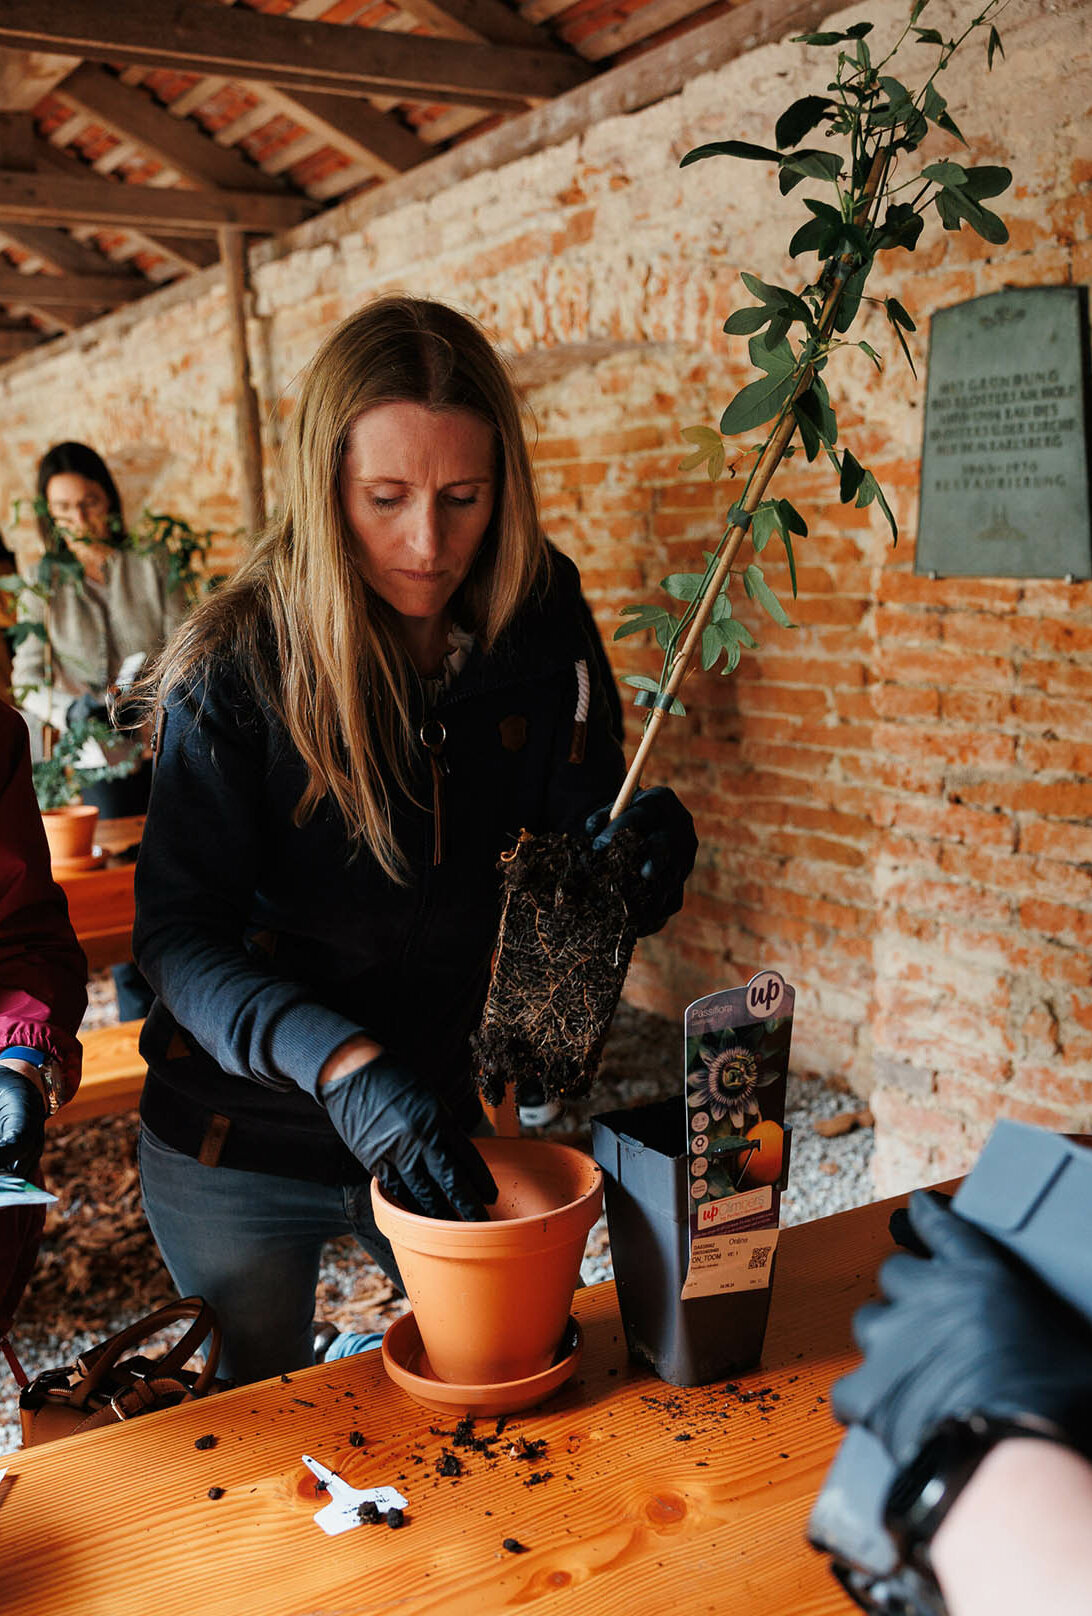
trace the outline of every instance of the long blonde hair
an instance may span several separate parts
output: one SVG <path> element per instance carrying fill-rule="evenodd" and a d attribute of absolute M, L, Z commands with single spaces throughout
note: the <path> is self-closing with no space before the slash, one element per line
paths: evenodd
<path fill-rule="evenodd" d="M 410 696 L 417 677 L 397 631 L 394 613 L 364 582 L 340 499 L 339 480 L 350 427 L 363 412 L 387 402 L 414 402 L 436 411 L 468 410 L 490 424 L 496 437 L 497 485 L 492 519 L 456 602 L 459 620 L 489 650 L 510 623 L 547 564 L 517 393 L 502 363 L 477 324 L 441 303 L 399 295 L 382 298 L 345 320 L 325 341 L 305 373 L 284 448 L 284 511 L 231 580 L 193 612 L 168 646 L 154 675 L 159 702 L 177 688 L 189 689 L 221 659 L 230 660 L 279 716 L 307 768 L 308 781 L 293 814 L 303 824 L 327 795 L 337 804 L 353 844 L 365 843 L 391 879 L 404 880 L 405 862 L 392 830 L 391 790 L 412 795 L 410 759 L 415 748 Z"/>

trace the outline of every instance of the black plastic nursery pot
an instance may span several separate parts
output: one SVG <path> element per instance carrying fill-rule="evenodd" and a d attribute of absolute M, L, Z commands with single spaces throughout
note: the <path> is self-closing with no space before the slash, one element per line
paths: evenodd
<path fill-rule="evenodd" d="M 769 1310 L 771 1287 L 724 1295 L 680 1299 L 689 1263 L 689 1165 L 678 1099 L 603 1114 L 592 1119 L 592 1151 L 603 1172 L 610 1244 L 621 1317 L 630 1354 L 648 1364 L 661 1379 L 679 1386 L 700 1385 L 756 1366 L 760 1361 Z"/>

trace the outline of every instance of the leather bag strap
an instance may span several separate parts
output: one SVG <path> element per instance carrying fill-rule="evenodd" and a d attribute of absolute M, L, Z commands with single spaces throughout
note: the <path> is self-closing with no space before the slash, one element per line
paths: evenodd
<path fill-rule="evenodd" d="M 83 1407 L 98 1390 L 126 1351 L 153 1337 L 162 1329 L 185 1318 L 191 1318 L 193 1322 L 178 1342 L 156 1364 L 157 1374 L 171 1376 L 180 1368 L 210 1334 L 212 1338 L 206 1361 L 193 1386 L 194 1396 L 203 1394 L 214 1379 L 221 1346 L 221 1330 L 212 1308 L 201 1297 L 190 1297 L 164 1306 L 132 1324 L 99 1345 L 80 1360 L 87 1371 L 85 1378 L 72 1391 L 69 1401 L 72 1407 Z"/>

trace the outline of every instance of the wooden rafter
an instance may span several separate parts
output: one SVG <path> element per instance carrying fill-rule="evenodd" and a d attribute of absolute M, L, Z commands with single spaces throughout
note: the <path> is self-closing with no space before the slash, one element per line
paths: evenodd
<path fill-rule="evenodd" d="M 143 296 L 149 289 L 148 284 L 137 277 L 123 277 L 109 274 L 89 275 L 25 275 L 14 269 L 0 269 L 0 301 L 9 304 L 27 302 L 42 308 L 78 308 L 113 307 Z"/>
<path fill-rule="evenodd" d="M 271 116 L 279 112 L 328 141 L 331 146 L 385 178 L 406 171 L 435 154 L 431 147 L 395 118 L 376 109 L 369 101 L 301 92 L 289 95 L 272 86 L 262 85 L 261 94 Z"/>
<path fill-rule="evenodd" d="M 0 234 L 18 247 L 39 259 L 54 272 L 71 275 L 115 275 L 121 280 L 133 278 L 132 271 L 125 265 L 115 263 L 105 255 L 75 239 L 61 230 L 42 226 L 29 225 L 16 220 L 9 219 L 0 223 Z"/>
<path fill-rule="evenodd" d="M 166 231 L 156 229 L 154 237 L 131 226 L 126 231 L 137 244 L 136 250 L 147 251 L 164 256 L 188 274 L 208 267 L 219 258 L 214 243 L 197 236 L 176 236 Z M 34 145 L 38 172 L 59 173 L 80 181 L 89 175 L 88 166 L 68 152 L 39 137 Z"/>
<path fill-rule="evenodd" d="M 189 0 L 141 0 L 140 5 L 120 7 L 112 0 L 5 0 L 0 13 L 0 44 L 38 50 L 67 51 L 93 60 L 151 65 L 201 73 L 224 73 L 243 80 L 275 83 L 287 89 L 354 96 L 395 93 L 419 99 L 446 100 L 498 110 L 510 109 L 526 101 L 547 100 L 587 79 L 590 70 L 580 59 L 560 51 L 497 46 L 292 19 L 239 8 L 228 10 Z"/>
<path fill-rule="evenodd" d="M 221 226 L 263 233 L 277 232 L 299 223 L 315 211 L 314 205 L 302 198 L 235 191 L 161 189 L 98 178 L 74 179 L 66 176 L 0 172 L 0 221 L 6 218 L 35 223 L 87 223 L 141 228 L 163 226 L 172 231 L 213 232 Z"/>
<path fill-rule="evenodd" d="M 38 346 L 47 339 L 43 333 L 33 331 L 28 328 L 21 329 L 0 329 L 0 360 L 7 360 L 13 358 Z"/>
<path fill-rule="evenodd" d="M 92 115 L 97 123 L 122 139 L 130 139 L 195 185 L 273 193 L 281 191 L 280 184 L 237 151 L 219 146 L 194 123 L 173 118 L 146 93 L 122 83 L 116 76 L 90 63 L 84 63 L 57 85 L 55 92 L 70 104 Z"/>

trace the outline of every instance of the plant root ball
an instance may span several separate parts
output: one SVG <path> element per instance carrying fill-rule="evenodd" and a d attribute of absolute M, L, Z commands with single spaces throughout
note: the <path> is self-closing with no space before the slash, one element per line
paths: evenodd
<path fill-rule="evenodd" d="M 580 1097 L 588 1093 L 623 986 L 636 936 L 630 913 L 640 886 L 641 838 L 628 830 L 619 832 L 602 852 L 593 854 L 589 838 L 553 833 L 533 837 L 524 832 L 514 852 L 502 860 L 503 908 L 490 986 L 479 1031 L 470 1041 L 479 1065 L 479 1083 L 486 1102 L 498 1105 L 508 1084 L 523 1078 L 536 1080 L 549 1098 Z"/>

